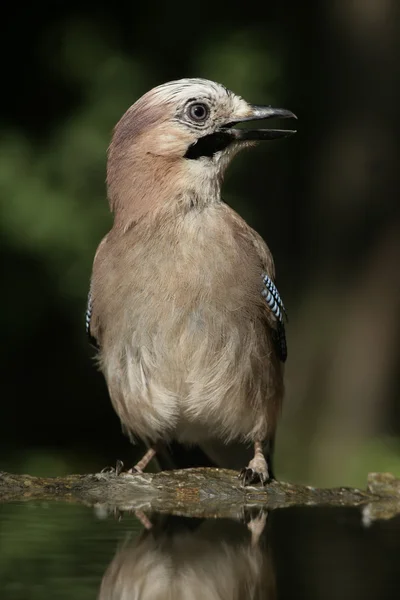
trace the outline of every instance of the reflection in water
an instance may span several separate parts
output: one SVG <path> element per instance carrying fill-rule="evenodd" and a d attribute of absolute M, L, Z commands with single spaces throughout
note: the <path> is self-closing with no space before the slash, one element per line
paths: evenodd
<path fill-rule="evenodd" d="M 19 503 L 0 503 L 0 600 L 92 600 L 100 595 L 101 600 L 140 600 L 165 598 L 169 600 L 231 599 L 328 600 L 393 600 L 399 597 L 400 516 L 390 519 L 375 512 L 372 507 L 364 507 L 362 515 L 359 508 L 295 507 L 270 511 L 263 531 L 265 516 L 253 513 L 254 520 L 241 523 L 226 519 L 199 520 L 148 515 L 152 527 L 143 533 L 143 528 L 127 507 L 122 519 L 112 518 L 114 509 L 105 505 L 97 506 L 93 515 L 93 508 L 71 503 L 30 501 Z"/>
<path fill-rule="evenodd" d="M 156 515 L 150 518 L 151 526 L 138 538 L 126 542 L 116 553 L 103 578 L 98 600 L 165 600 L 229 600 L 258 599 L 269 600 L 276 597 L 274 572 L 267 545 L 266 534 L 267 513 L 263 512 L 251 518 L 246 524 L 224 519 L 206 520 Z"/>

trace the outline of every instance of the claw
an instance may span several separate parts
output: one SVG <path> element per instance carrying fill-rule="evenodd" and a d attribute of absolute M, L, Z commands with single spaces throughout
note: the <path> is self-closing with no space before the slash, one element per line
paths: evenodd
<path fill-rule="evenodd" d="M 253 483 L 261 482 L 263 488 L 268 480 L 268 476 L 263 471 L 257 471 L 250 467 L 246 467 L 241 470 L 238 477 L 241 481 L 244 488 L 245 487 Z"/>
<path fill-rule="evenodd" d="M 115 470 L 116 475 L 119 475 L 124 469 L 124 462 L 118 459 L 117 458 Z"/>
<path fill-rule="evenodd" d="M 124 464 L 121 460 L 117 459 L 115 467 L 107 466 L 103 468 L 100 472 L 101 473 L 112 473 L 118 476 L 124 469 Z"/>
<path fill-rule="evenodd" d="M 106 466 L 99 472 L 102 473 L 115 473 L 115 468 L 110 466 Z"/>
<path fill-rule="evenodd" d="M 124 512 L 117 507 L 115 507 L 113 511 L 113 513 L 114 519 L 120 522 L 123 518 Z"/>
<path fill-rule="evenodd" d="M 249 463 L 247 467 L 242 470 L 239 477 L 242 481 L 243 486 L 260 481 L 263 487 L 269 479 L 268 465 L 264 456 L 262 448 L 262 444 L 259 440 L 254 443 L 254 458 Z"/>

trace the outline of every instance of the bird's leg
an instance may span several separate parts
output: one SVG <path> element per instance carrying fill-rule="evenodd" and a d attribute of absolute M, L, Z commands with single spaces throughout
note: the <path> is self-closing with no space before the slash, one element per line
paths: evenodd
<path fill-rule="evenodd" d="M 153 526 L 151 522 L 143 511 L 137 510 L 134 513 L 136 517 L 146 530 L 150 530 Z"/>
<path fill-rule="evenodd" d="M 138 463 L 127 472 L 132 473 L 142 473 L 147 466 L 156 454 L 156 450 L 154 448 L 150 448 L 144 455 Z"/>
<path fill-rule="evenodd" d="M 251 534 L 251 546 L 254 547 L 258 545 L 261 536 L 265 528 L 267 521 L 268 513 L 262 510 L 257 517 L 251 519 L 247 526 Z"/>
<path fill-rule="evenodd" d="M 124 463 L 120 460 L 116 460 L 116 467 L 106 467 L 102 469 L 101 474 L 112 473 L 118 476 L 119 475 L 124 473 L 142 473 L 152 459 L 156 455 L 156 451 L 154 448 L 150 448 L 143 456 L 137 464 L 130 469 L 126 471 L 124 468 Z"/>
<path fill-rule="evenodd" d="M 264 456 L 262 443 L 259 441 L 254 442 L 254 457 L 244 469 L 240 472 L 239 477 L 241 479 L 243 486 L 260 481 L 263 485 L 270 479 L 267 462 Z"/>

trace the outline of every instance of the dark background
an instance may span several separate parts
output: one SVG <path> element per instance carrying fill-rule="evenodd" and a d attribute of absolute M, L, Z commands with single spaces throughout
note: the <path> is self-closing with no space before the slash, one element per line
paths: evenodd
<path fill-rule="evenodd" d="M 231 4 L 205 0 L 193 3 L 63 2 L 8 5 L 0 38 L 2 62 L 0 189 L 2 272 L 1 349 L 0 468 L 55 475 L 74 470 L 99 469 L 121 457 L 129 467 L 138 453 L 122 434 L 101 375 L 96 371 L 84 331 L 85 303 L 94 251 L 111 223 L 104 184 L 106 151 L 114 124 L 131 104 L 149 88 L 172 79 L 197 76 L 218 80 L 251 102 L 288 108 L 299 116 L 297 136 L 268 144 L 239 156 L 229 170 L 223 196 L 264 236 L 275 256 L 278 285 L 289 313 L 288 335 L 287 394 L 277 447 L 277 476 L 318 484 L 364 484 L 367 471 L 388 470 L 400 474 L 399 352 L 400 348 L 400 234 L 398 170 L 399 75 L 400 43 L 399 6 L 396 0 L 273 2 Z"/>

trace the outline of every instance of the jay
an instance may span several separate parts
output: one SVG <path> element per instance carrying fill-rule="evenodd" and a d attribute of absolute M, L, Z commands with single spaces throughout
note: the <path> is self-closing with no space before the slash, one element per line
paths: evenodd
<path fill-rule="evenodd" d="M 107 173 L 108 200 L 114 217 L 113 226 L 100 243 L 94 258 L 86 318 L 87 333 L 98 350 L 98 363 L 106 380 L 112 404 L 131 440 L 142 440 L 149 449 L 134 470 L 141 471 L 156 453 L 161 462 L 175 442 L 188 448 L 197 446 L 213 465 L 241 469 L 240 476 L 244 485 L 271 478 L 273 443 L 284 392 L 283 369 L 287 354 L 284 323 L 285 309 L 275 283 L 275 270 L 272 255 L 264 241 L 221 197 L 221 187 L 225 171 L 232 158 L 242 149 L 262 140 L 279 139 L 295 132 L 290 130 L 235 127 L 240 123 L 271 118 L 296 118 L 291 111 L 250 104 L 221 85 L 204 79 L 181 79 L 153 88 L 131 106 L 116 125 L 108 152 Z"/>

